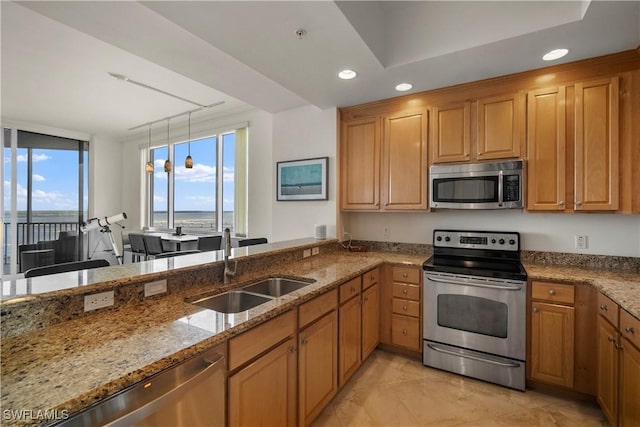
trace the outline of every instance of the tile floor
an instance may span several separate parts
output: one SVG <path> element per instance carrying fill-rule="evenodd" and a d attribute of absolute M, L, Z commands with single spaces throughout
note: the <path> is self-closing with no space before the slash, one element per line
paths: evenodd
<path fill-rule="evenodd" d="M 420 362 L 377 349 L 315 421 L 312 427 L 357 426 L 462 426 L 466 427 L 501 426 L 515 427 L 520 426 L 610 426 L 597 405 L 584 402 L 578 402 L 547 395 L 534 391 L 521 392 L 423 366 Z"/>

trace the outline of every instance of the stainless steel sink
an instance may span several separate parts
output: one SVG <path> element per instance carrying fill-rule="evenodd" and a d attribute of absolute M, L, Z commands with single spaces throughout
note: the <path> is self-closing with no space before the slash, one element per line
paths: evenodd
<path fill-rule="evenodd" d="M 241 289 L 246 292 L 250 292 L 256 294 L 266 295 L 272 297 L 280 297 L 309 285 L 311 283 L 297 280 L 275 277 L 277 278 L 269 278 L 244 287 Z"/>
<path fill-rule="evenodd" d="M 191 302 L 193 304 L 222 313 L 237 313 L 248 310 L 261 304 L 268 302 L 273 299 L 266 296 L 252 294 L 240 291 L 230 291 L 222 294 L 204 298 Z"/>

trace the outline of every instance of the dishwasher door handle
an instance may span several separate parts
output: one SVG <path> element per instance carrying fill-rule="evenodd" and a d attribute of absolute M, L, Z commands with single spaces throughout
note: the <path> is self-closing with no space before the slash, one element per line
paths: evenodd
<path fill-rule="evenodd" d="M 206 366 L 202 370 L 172 389 L 153 400 L 137 408 L 117 419 L 104 425 L 110 427 L 128 427 L 135 424 L 141 420 L 143 420 L 163 407 L 177 403 L 183 397 L 192 389 L 205 380 L 216 371 L 224 368 L 224 355 L 220 355 L 214 360 L 202 359 Z"/>

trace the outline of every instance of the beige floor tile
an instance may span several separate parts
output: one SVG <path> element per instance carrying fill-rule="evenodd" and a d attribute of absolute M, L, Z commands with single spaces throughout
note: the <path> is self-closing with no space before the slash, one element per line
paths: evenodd
<path fill-rule="evenodd" d="M 596 427 L 609 426 L 598 405 L 585 402 L 580 402 L 541 393 L 533 390 L 522 392 L 423 366 L 421 362 L 377 349 L 314 423 L 313 427 L 382 426 L 396 426 L 481 427 L 485 426 L 508 427 L 544 427 L 548 426 L 567 427 Z"/>

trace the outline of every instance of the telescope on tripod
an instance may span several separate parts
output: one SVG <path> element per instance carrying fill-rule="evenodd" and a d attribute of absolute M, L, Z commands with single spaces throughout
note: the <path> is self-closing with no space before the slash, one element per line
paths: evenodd
<path fill-rule="evenodd" d="M 82 224 L 80 229 L 83 234 L 96 229 L 99 229 L 101 233 L 105 233 L 108 237 L 112 247 L 116 259 L 119 264 L 123 264 L 123 255 L 120 247 L 115 240 L 111 230 L 109 226 L 117 225 L 123 229 L 125 228 L 118 223 L 127 219 L 126 212 L 118 213 L 109 217 L 97 218 L 92 218 Z M 88 257 L 89 260 L 95 252 L 100 241 L 98 241 L 92 253 Z"/>

